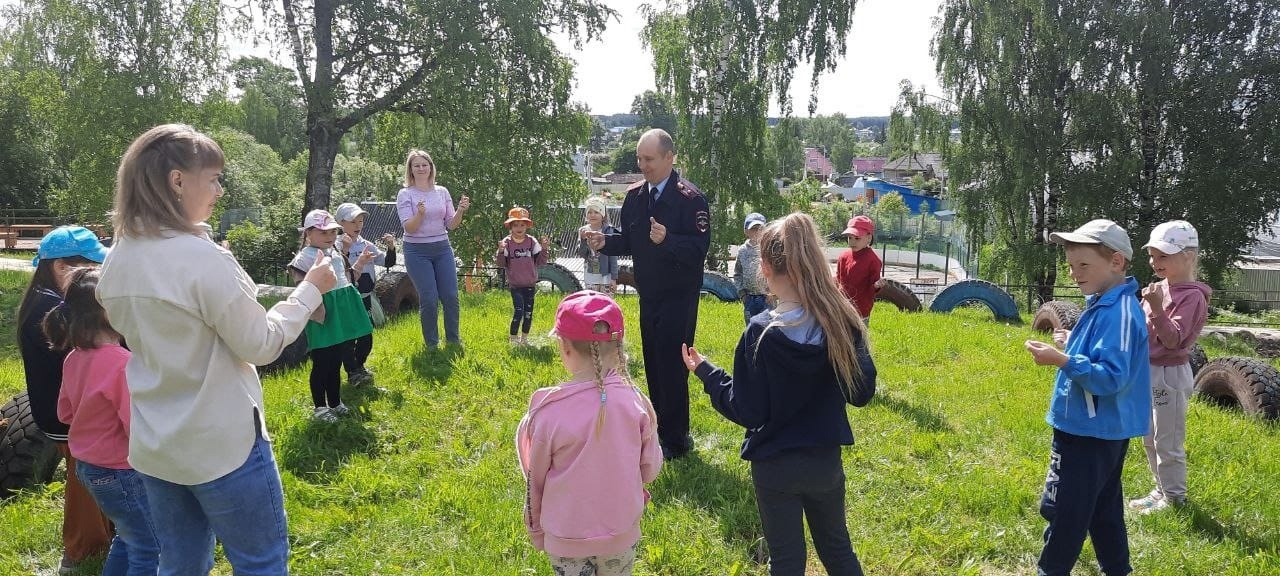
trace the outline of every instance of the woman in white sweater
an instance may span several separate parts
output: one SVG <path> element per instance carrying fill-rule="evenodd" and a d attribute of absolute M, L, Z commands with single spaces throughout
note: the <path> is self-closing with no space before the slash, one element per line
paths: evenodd
<path fill-rule="evenodd" d="M 161 546 L 160 574 L 207 574 L 212 568 L 215 537 L 222 542 L 235 574 L 287 574 L 288 542 L 281 484 L 263 417 L 262 389 L 255 366 L 273 361 L 298 335 L 336 281 L 327 257 L 317 261 L 289 297 L 266 311 L 256 300 L 256 286 L 230 253 L 210 240 L 206 222 L 222 192 L 220 179 L 225 157 L 217 143 L 187 125 L 162 125 L 145 132 L 129 146 L 119 166 L 114 201 L 115 246 L 102 266 L 98 294 L 112 325 L 123 335 L 133 354 L 125 369 L 131 396 L 129 463 L 142 474 Z"/>

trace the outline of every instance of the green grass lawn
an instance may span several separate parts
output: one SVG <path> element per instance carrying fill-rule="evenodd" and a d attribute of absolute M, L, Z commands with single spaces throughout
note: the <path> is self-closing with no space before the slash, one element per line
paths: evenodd
<path fill-rule="evenodd" d="M 530 546 L 521 523 L 522 485 L 511 440 L 531 391 L 565 377 L 549 340 L 539 337 L 542 347 L 512 352 L 505 342 L 511 302 L 505 293 L 463 296 L 464 353 L 423 352 L 416 317 L 400 317 L 377 332 L 371 365 L 387 392 L 344 388 L 345 400 L 358 414 L 333 426 L 311 423 L 306 367 L 274 375 L 265 381 L 268 421 L 284 481 L 295 574 L 550 574 L 546 560 Z M 872 339 L 880 377 L 878 395 L 867 409 L 849 409 L 858 445 L 844 452 L 850 529 L 865 567 L 873 575 L 1032 574 L 1044 523 L 1037 510 L 1051 435 L 1043 419 L 1053 371 L 1033 365 L 1021 346 L 1031 330 L 995 323 L 985 310 L 964 309 L 952 314 L 905 314 L 879 304 Z M 1280 428 L 1196 401 L 1190 411 L 1188 441 L 1192 506 L 1162 516 L 1129 518 L 1133 562 L 1139 574 L 1258 575 L 1280 572 Z M 667 466 L 651 489 L 654 502 L 645 515 L 637 574 L 691 575 L 767 573 L 753 558 L 761 537 L 747 467 L 737 456 L 742 431 L 718 416 L 691 377 L 695 454 Z M 48 573 L 59 559 L 61 485 L 56 483 L 0 503 L 0 574 Z M 698 348 L 716 362 L 728 363 L 742 326 L 740 305 L 704 300 L 700 312 Z M 12 347 L 12 311 L 22 276 L 0 274 L 0 397 L 22 389 L 22 367 Z M 1139 441 L 1131 443 L 1125 476 L 1126 493 L 1135 497 L 1152 488 Z M 636 299 L 624 297 L 632 358 L 639 358 Z M 534 330 L 544 334 L 550 325 L 556 298 L 539 298 Z M 1088 545 L 1076 574 L 1098 574 Z M 1205 342 L 1212 356 L 1227 352 L 1215 342 Z M 824 573 L 811 551 L 810 574 Z M 220 559 L 216 574 L 231 574 Z"/>

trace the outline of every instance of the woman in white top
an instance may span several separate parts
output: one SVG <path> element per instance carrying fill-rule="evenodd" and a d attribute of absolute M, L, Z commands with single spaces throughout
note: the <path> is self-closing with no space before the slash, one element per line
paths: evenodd
<path fill-rule="evenodd" d="M 281 485 L 264 422 L 262 390 L 255 366 L 273 361 L 297 336 L 336 280 L 328 258 L 319 259 L 289 297 L 266 311 L 256 300 L 256 285 L 227 250 L 210 241 L 206 222 L 222 192 L 220 179 L 225 157 L 217 143 L 186 125 L 159 125 L 131 143 L 118 170 L 114 204 L 115 246 L 103 265 L 97 292 L 112 325 L 124 336 L 133 353 L 125 369 L 131 397 L 129 463 L 143 476 L 161 547 L 160 575 L 207 574 L 212 568 L 215 537 L 220 540 L 236 575 L 287 574 L 288 543 Z"/>

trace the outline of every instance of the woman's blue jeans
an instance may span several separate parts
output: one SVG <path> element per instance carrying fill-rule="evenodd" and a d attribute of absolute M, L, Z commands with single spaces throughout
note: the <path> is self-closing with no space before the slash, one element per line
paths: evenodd
<path fill-rule="evenodd" d="M 444 314 L 445 336 L 448 342 L 459 343 L 459 304 L 457 270 L 454 253 L 448 240 L 429 243 L 415 243 L 405 242 L 403 246 L 407 271 L 419 295 L 421 328 L 424 342 L 429 349 L 439 345 L 439 330 L 437 320 L 438 306 L 443 305 Z"/>
<path fill-rule="evenodd" d="M 207 575 L 213 567 L 215 538 L 222 543 L 225 554 L 236 576 L 277 576 L 287 574 L 289 550 L 287 527 L 280 476 L 268 441 L 259 435 L 246 460 L 239 468 L 220 478 L 199 485 L 180 485 L 142 474 L 161 550 L 159 576 Z"/>
<path fill-rule="evenodd" d="M 116 533 L 112 541 L 108 555 L 103 567 L 103 576 L 139 576 L 156 574 L 160 550 L 146 492 L 140 474 L 131 469 L 113 469 L 100 467 L 83 461 L 76 461 L 76 473 L 101 510 L 114 524 Z"/>

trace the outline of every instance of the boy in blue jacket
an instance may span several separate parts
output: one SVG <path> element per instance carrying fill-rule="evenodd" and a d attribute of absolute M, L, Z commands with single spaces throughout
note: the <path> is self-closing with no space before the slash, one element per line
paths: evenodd
<path fill-rule="evenodd" d="M 1063 351 L 1043 342 L 1028 340 L 1024 345 L 1038 365 L 1058 366 L 1046 421 L 1054 428 L 1050 462 L 1040 506 L 1041 515 L 1048 521 L 1038 567 L 1039 576 L 1068 576 L 1077 560 L 1087 534 L 1091 538 L 1102 572 L 1108 576 L 1123 576 L 1132 571 L 1123 514 L 1124 506 L 1121 476 L 1129 439 L 1147 434 L 1150 425 L 1151 393 L 1149 381 L 1148 338 L 1144 314 L 1136 296 L 1140 287 L 1134 278 L 1125 275 L 1133 251 L 1126 232 L 1111 220 L 1092 220 L 1074 231 L 1050 234 L 1051 241 L 1064 245 L 1072 276 L 1086 298 L 1086 308 L 1070 334 L 1054 336 Z"/>

